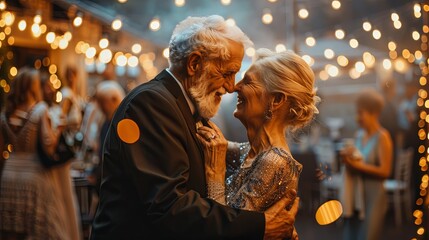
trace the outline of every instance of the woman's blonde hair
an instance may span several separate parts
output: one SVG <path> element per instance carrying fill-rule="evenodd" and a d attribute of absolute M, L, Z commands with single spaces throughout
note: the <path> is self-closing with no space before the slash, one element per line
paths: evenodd
<path fill-rule="evenodd" d="M 316 90 L 314 87 L 315 78 L 313 72 L 307 63 L 299 56 L 291 51 L 286 51 L 278 53 L 263 48 L 256 51 L 256 59 L 253 64 L 252 68 L 256 69 L 264 84 L 268 92 L 273 93 L 279 92 L 285 95 L 289 104 L 289 110 L 285 117 L 285 121 L 291 126 L 293 130 L 307 125 L 313 118 L 313 115 L 319 113 L 316 104 L 321 100 L 316 94 Z"/>

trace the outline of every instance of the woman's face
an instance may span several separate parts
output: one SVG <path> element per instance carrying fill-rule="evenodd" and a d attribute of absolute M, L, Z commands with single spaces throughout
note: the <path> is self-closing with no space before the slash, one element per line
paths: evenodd
<path fill-rule="evenodd" d="M 364 128 L 368 126 L 374 121 L 377 119 L 377 118 L 374 113 L 371 113 L 365 109 L 361 108 L 358 107 L 357 110 L 356 120 L 360 127 Z"/>
<path fill-rule="evenodd" d="M 262 124 L 264 121 L 267 108 L 268 104 L 268 95 L 265 87 L 261 79 L 253 68 L 250 68 L 246 73 L 244 77 L 241 81 L 236 84 L 235 90 L 238 94 L 237 97 L 238 99 L 236 109 L 234 112 L 234 116 L 238 118 L 246 127 L 250 121 L 254 124 Z"/>

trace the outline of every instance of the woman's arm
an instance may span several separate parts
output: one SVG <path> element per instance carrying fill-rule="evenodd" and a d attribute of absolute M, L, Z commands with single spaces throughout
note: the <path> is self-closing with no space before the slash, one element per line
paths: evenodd
<path fill-rule="evenodd" d="M 348 153 L 344 157 L 344 161 L 352 170 L 360 172 L 365 174 L 384 179 L 390 175 L 393 153 L 392 145 L 392 141 L 388 132 L 384 130 L 380 134 L 379 145 L 379 149 L 377 149 L 377 152 L 380 163 L 377 167 L 377 165 L 367 164 L 360 159 L 353 159 Z"/>

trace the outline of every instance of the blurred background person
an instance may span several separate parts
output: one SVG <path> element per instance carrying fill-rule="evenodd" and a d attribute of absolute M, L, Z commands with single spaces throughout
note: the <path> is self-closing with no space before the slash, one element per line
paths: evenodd
<path fill-rule="evenodd" d="M 14 147 L 4 165 L 0 183 L 0 239 L 78 239 L 71 236 L 71 232 L 75 230 L 78 235 L 77 229 L 73 229 L 68 225 L 70 216 L 66 214 L 63 204 L 63 199 L 54 172 L 54 168 L 49 169 L 42 166 L 37 150 L 37 144 L 41 144 L 44 151 L 49 155 L 53 155 L 58 139 L 59 133 L 52 128 L 49 117 L 47 104 L 43 101 L 39 72 L 34 69 L 23 67 L 11 84 L 11 89 L 7 97 L 5 111 L 1 115 L 0 126 L 2 130 L 2 137 L 6 143 Z"/>
<path fill-rule="evenodd" d="M 380 125 L 379 118 L 384 102 L 382 96 L 373 89 L 361 92 L 358 96 L 356 101 L 357 113 L 357 122 L 360 128 L 357 133 L 354 146 L 351 143 L 347 144 L 341 153 L 345 168 L 343 173 L 344 179 L 340 197 L 343 207 L 344 226 L 343 239 L 346 240 L 352 239 L 361 240 L 376 240 L 381 239 L 381 234 L 383 229 L 384 219 L 388 206 L 387 197 L 383 183 L 385 179 L 389 177 L 391 170 L 392 158 L 393 154 L 392 141 L 389 132 Z"/>

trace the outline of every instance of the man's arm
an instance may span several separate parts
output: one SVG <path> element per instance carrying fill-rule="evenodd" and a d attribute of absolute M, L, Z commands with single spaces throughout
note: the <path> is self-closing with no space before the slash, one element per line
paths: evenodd
<path fill-rule="evenodd" d="M 132 144 L 120 143 L 120 153 L 124 160 L 125 167 L 137 192 L 141 204 L 146 211 L 146 216 L 141 216 L 148 219 L 155 229 L 159 229 L 159 237 L 188 238 L 228 238 L 261 239 L 264 232 L 265 221 L 262 213 L 252 212 L 228 208 L 219 204 L 212 200 L 203 197 L 195 190 L 189 189 L 190 173 L 192 171 L 188 151 L 192 138 L 187 137 L 187 126 L 178 109 L 172 103 L 156 92 L 147 92 L 141 94 L 130 103 L 123 117 L 133 120 L 139 126 L 140 134 L 138 141 Z M 116 126 L 112 126 L 111 130 L 116 131 Z"/>

